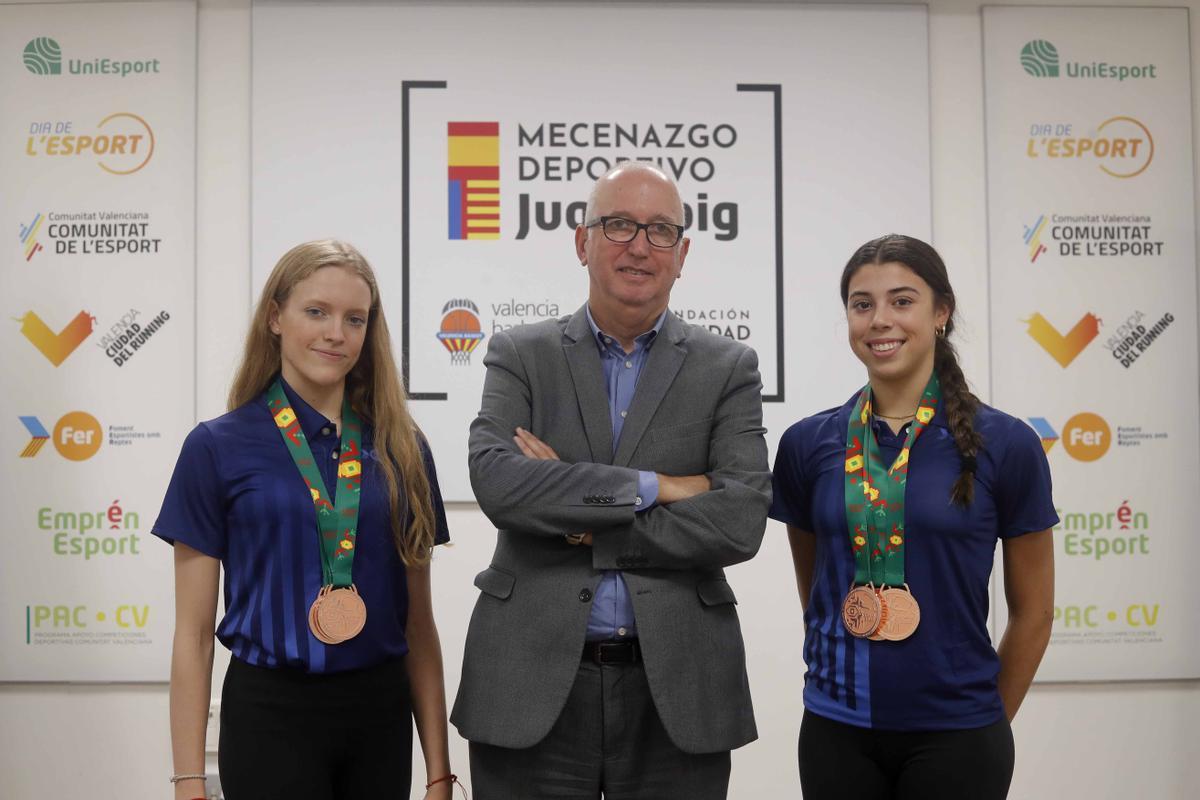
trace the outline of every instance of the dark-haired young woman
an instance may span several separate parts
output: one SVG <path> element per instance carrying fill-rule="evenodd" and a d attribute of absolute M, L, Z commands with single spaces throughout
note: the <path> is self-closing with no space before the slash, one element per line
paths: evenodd
<path fill-rule="evenodd" d="M 893 235 L 867 242 L 852 256 L 840 280 L 852 351 L 867 367 L 868 383 L 841 406 L 797 422 L 781 438 L 775 467 L 772 517 L 787 524 L 805 622 L 805 712 L 800 732 L 799 763 L 804 800 L 989 800 L 1007 797 L 1015 751 L 1009 724 L 1026 693 L 1049 641 L 1053 606 L 1053 549 L 1050 529 L 1057 523 L 1047 461 L 1038 436 L 1022 421 L 982 404 L 969 390 L 950 341 L 956 303 L 943 262 L 931 246 L 913 238 Z M 986 628 L 989 581 L 997 538 L 1002 542 L 1009 620 L 997 653 Z"/>

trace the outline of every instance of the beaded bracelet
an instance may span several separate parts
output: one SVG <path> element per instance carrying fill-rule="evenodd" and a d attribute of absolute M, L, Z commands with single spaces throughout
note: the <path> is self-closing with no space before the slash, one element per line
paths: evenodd
<path fill-rule="evenodd" d="M 206 774 L 178 774 L 170 776 L 169 781 L 172 784 L 176 784 L 183 781 L 190 780 L 206 780 Z"/>

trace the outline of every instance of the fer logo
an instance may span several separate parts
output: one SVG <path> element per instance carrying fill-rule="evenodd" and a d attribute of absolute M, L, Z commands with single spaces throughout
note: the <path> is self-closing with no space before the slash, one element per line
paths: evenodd
<path fill-rule="evenodd" d="M 1101 320 L 1088 311 L 1065 335 L 1061 333 L 1039 313 L 1035 313 L 1028 321 L 1027 333 L 1052 357 L 1065 369 L 1098 336 Z"/>
<path fill-rule="evenodd" d="M 32 309 L 18 320 L 22 323 L 21 332 L 55 367 L 60 366 L 94 330 L 96 319 L 86 311 L 80 311 L 59 333 L 54 333 Z"/>
<path fill-rule="evenodd" d="M 1106 454 L 1111 445 L 1111 429 L 1103 418 L 1093 412 L 1081 412 L 1070 418 L 1064 427 L 1061 439 L 1064 449 L 1074 459 L 1085 462 L 1096 461 Z M 1046 418 L 1032 417 L 1027 420 L 1040 437 L 1044 451 L 1047 455 L 1060 438 Z"/>
<path fill-rule="evenodd" d="M 73 411 L 66 414 L 56 423 L 52 436 L 35 416 L 23 416 L 18 417 L 32 438 L 19 455 L 23 458 L 32 458 L 38 454 L 47 440 L 52 438 L 54 446 L 61 456 L 71 461 L 84 461 L 95 455 L 103 441 L 103 434 L 99 421 L 91 415 L 82 411 Z"/>

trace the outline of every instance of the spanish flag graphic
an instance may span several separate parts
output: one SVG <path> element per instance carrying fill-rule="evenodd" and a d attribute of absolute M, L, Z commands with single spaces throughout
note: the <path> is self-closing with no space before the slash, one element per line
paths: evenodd
<path fill-rule="evenodd" d="M 448 214 L 450 239 L 498 239 L 500 235 L 499 122 L 448 122 Z"/>

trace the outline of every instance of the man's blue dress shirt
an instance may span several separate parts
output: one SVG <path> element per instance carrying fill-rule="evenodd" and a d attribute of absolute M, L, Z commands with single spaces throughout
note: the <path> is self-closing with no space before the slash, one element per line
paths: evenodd
<path fill-rule="evenodd" d="M 617 339 L 606 334 L 597 327 L 588 307 L 587 318 L 599 349 L 608 396 L 613 436 L 613 452 L 617 449 L 626 414 L 632 403 L 641 373 L 651 347 L 663 325 L 668 311 L 664 311 L 651 330 L 635 338 L 633 351 L 627 354 Z M 638 636 L 631 598 L 620 571 L 607 569 L 594 595 L 586 636 L 588 641 L 632 638 Z M 656 474 L 651 471 L 639 471 L 637 512 L 647 511 L 656 503 L 659 488 Z"/>

